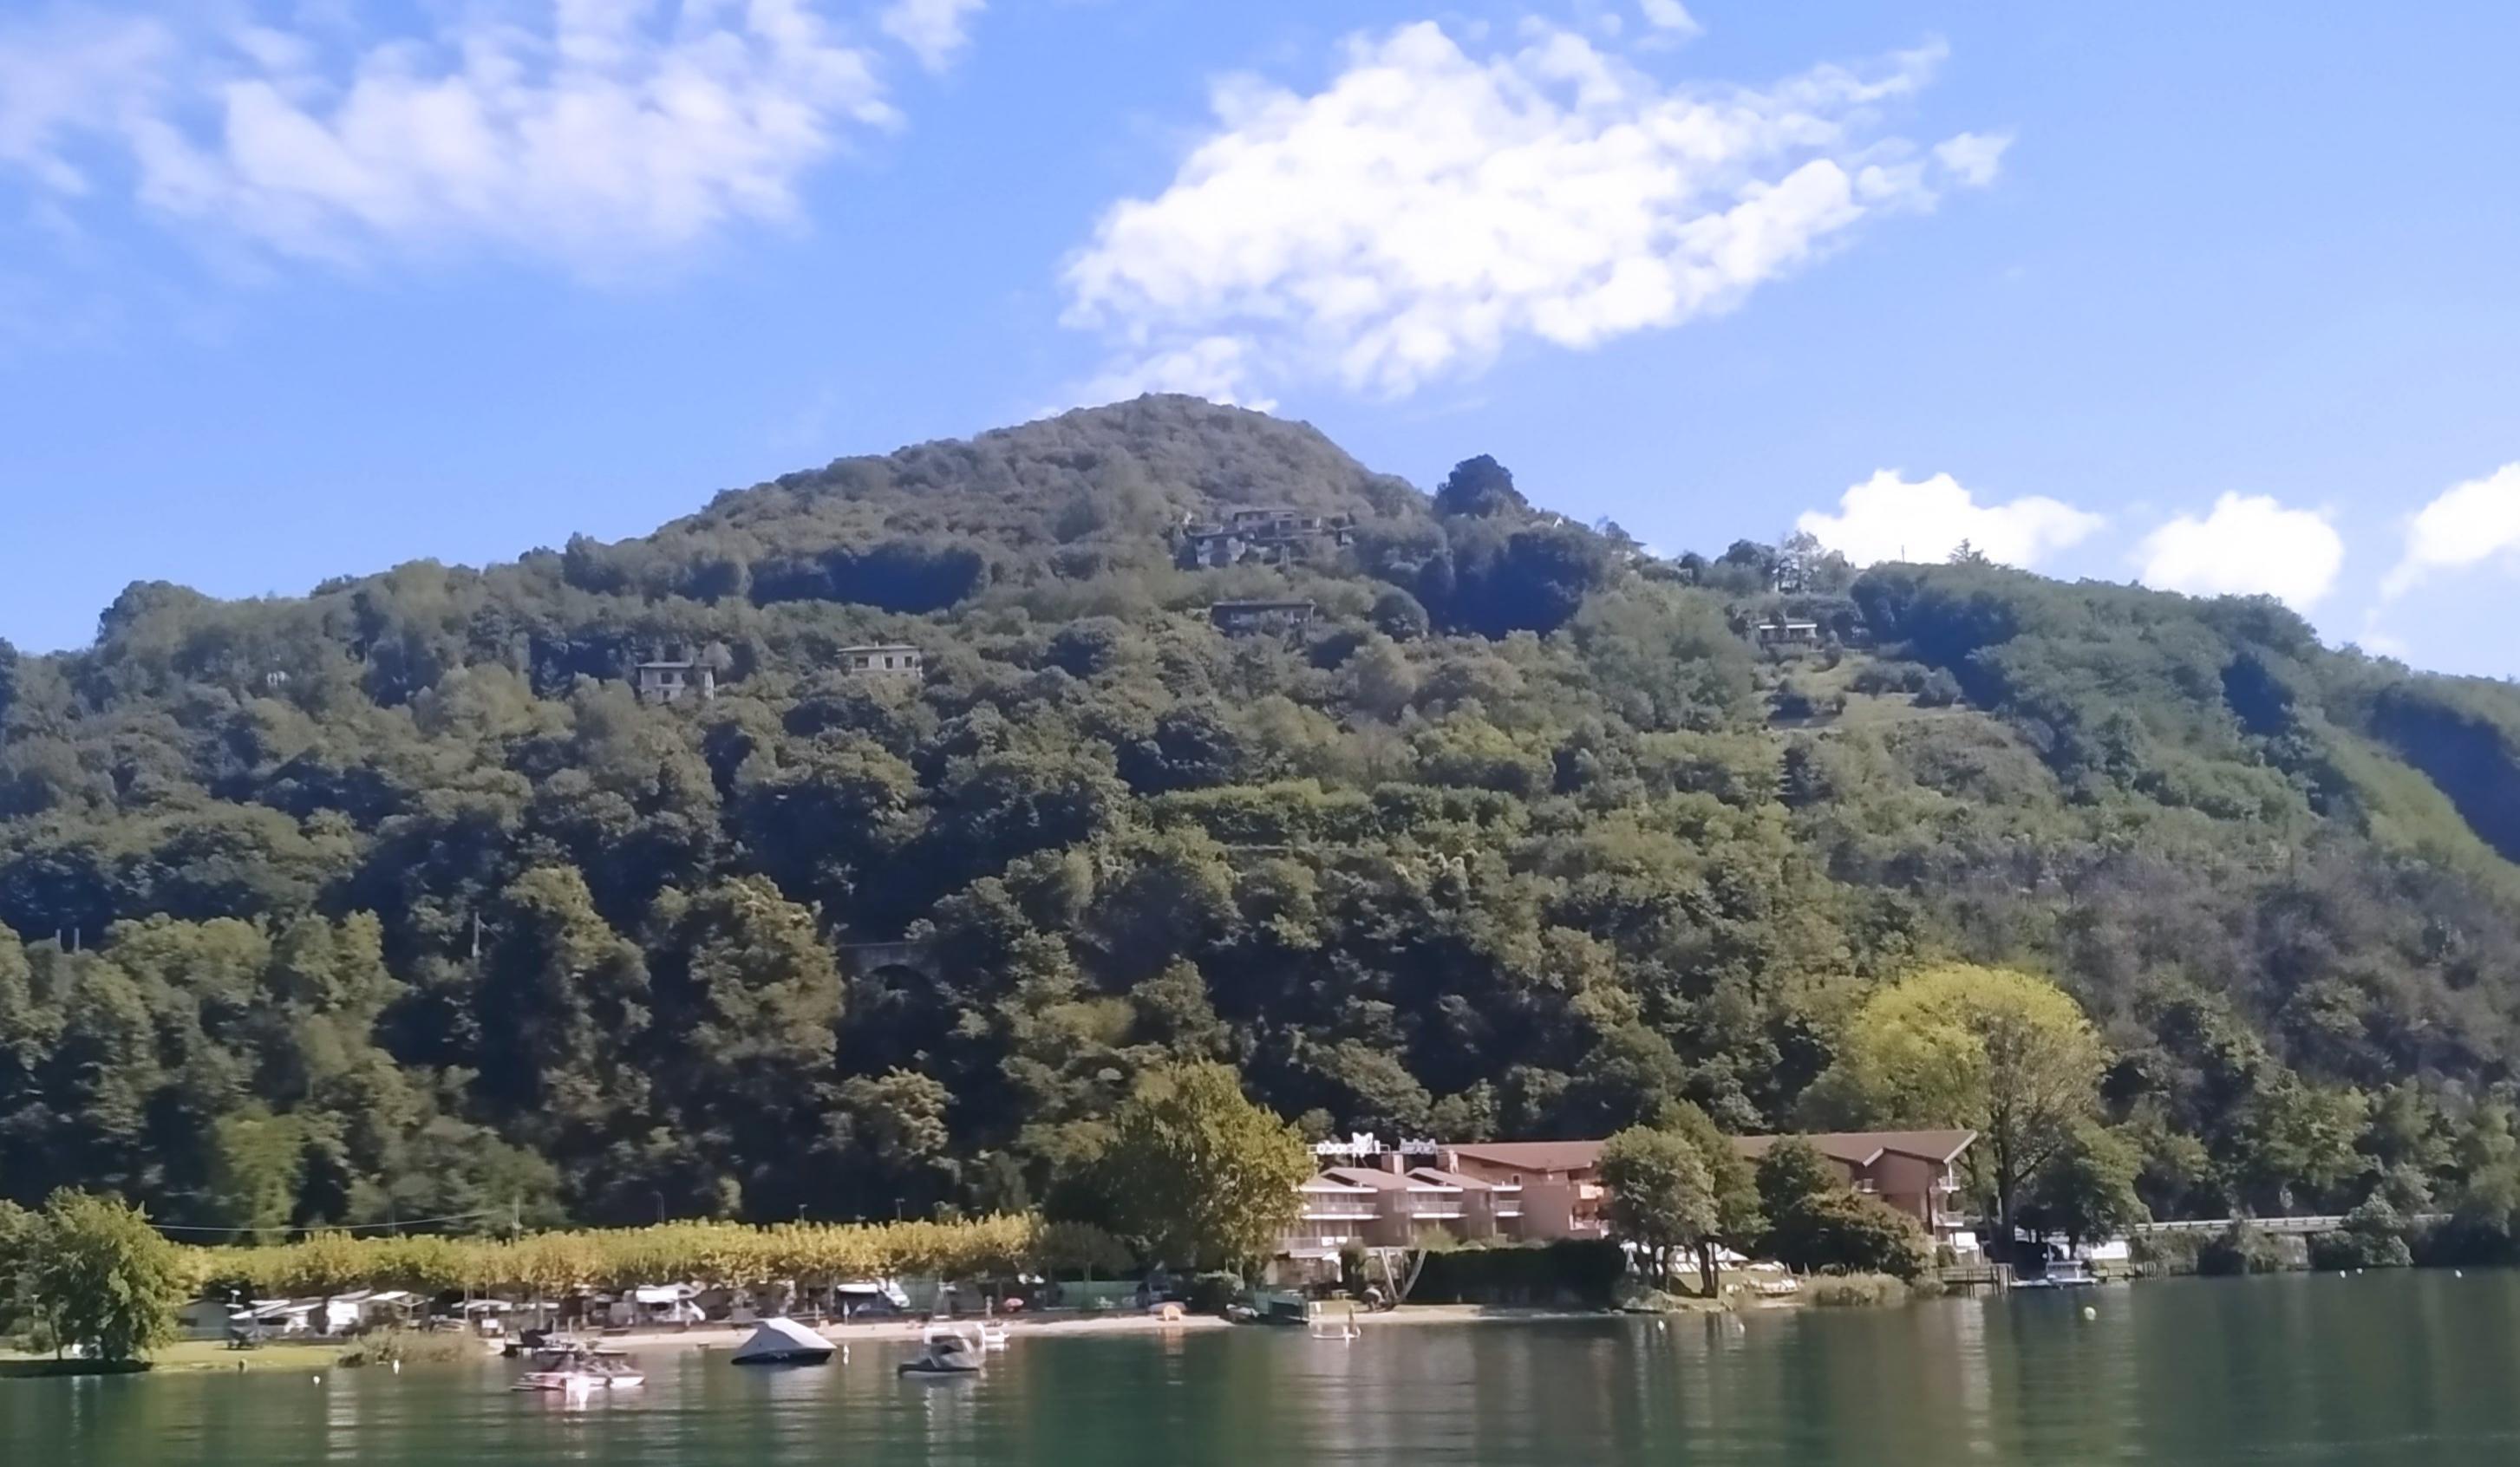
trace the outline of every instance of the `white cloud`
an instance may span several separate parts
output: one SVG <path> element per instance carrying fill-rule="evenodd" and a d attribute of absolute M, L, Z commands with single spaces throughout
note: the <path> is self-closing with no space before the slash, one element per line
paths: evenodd
<path fill-rule="evenodd" d="M 1941 53 L 1923 49 L 1861 70 L 1827 66 L 1766 89 L 1667 86 L 1568 30 L 1527 24 L 1522 49 L 1476 57 L 1432 22 L 1349 41 L 1341 73 L 1310 96 L 1246 77 L 1214 88 L 1218 129 L 1192 150 L 1163 193 L 1111 207 L 1064 270 L 1069 325 L 1103 333 L 1124 364 L 1161 359 L 1213 337 L 1243 342 L 1237 386 L 1317 378 L 1390 396 L 1484 366 L 1510 343 L 1531 337 L 1572 350 L 1722 311 L 1831 246 L 1871 215 L 1931 206 L 1953 169 L 1906 142 L 1876 136 L 1878 112 L 1926 85 Z"/>
<path fill-rule="evenodd" d="M 2332 589 L 2345 559 L 2345 545 L 2340 534 L 2321 511 L 2286 508 L 2271 497 L 2225 493 L 2203 518 L 2181 513 L 2150 532 L 2136 551 L 2140 580 L 2148 586 L 2196 595 L 2272 595 L 2299 611 L 2307 611 Z"/>
<path fill-rule="evenodd" d="M 1939 561 L 1964 542 L 1998 562 L 2027 567 L 2088 537 L 2103 523 L 2102 517 L 2048 497 L 2028 496 L 1998 504 L 1982 504 L 1947 472 L 1916 482 L 1905 481 L 1896 470 L 1880 469 L 1868 480 L 1846 489 L 1835 514 L 1818 511 L 1803 512 L 1795 524 L 1860 565 L 1891 560 Z"/>
<path fill-rule="evenodd" d="M 39 186 L 59 196 L 79 197 L 91 191 L 90 179 L 70 158 L 71 140 L 93 130 L 126 126 L 159 102 L 160 78 L 177 50 L 173 35 L 155 21 L 66 11 L 39 22 L 0 27 L 0 166 L 27 169 Z"/>
<path fill-rule="evenodd" d="M 1935 157 L 1963 185 L 1976 188 L 1990 187 L 1997 180 L 2002 156 L 2013 141 L 2009 134 L 1982 134 L 1963 132 L 1936 145 L 1933 151 Z"/>
<path fill-rule="evenodd" d="M 879 28 L 913 52 L 929 70 L 944 70 L 968 43 L 970 23 L 985 7 L 985 0 L 895 0 L 878 17 Z"/>
<path fill-rule="evenodd" d="M 2488 476 L 2459 483 L 2425 505 L 2408 523 L 2404 556 L 2383 583 L 2383 596 L 2394 597 L 2411 589 L 2435 571 L 2465 569 L 2494 557 L 2520 552 L 2520 461 L 2504 466 Z"/>
<path fill-rule="evenodd" d="M 319 11 L 244 0 L 216 9 L 230 28 L 179 30 L 173 22 L 105 20 L 93 8 L 65 11 L 45 27 L 0 29 L 0 170 L 15 164 L 56 197 L 91 196 L 123 175 L 149 210 L 292 255 L 353 260 L 387 251 L 486 246 L 598 269 L 690 246 L 737 223 L 792 218 L 799 180 L 857 130 L 892 126 L 874 53 L 845 41 L 815 0 L 544 0 L 422 10 L 455 18 L 428 31 L 362 31 L 296 18 Z"/>
<path fill-rule="evenodd" d="M 1701 34 L 1703 28 L 1680 0 L 1640 0 L 1640 7 L 1647 23 L 1659 31 L 1684 39 Z"/>

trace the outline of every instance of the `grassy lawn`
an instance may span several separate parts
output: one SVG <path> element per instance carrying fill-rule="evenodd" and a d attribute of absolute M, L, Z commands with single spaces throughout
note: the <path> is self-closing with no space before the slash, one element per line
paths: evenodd
<path fill-rule="evenodd" d="M 318 1374 L 334 1368 L 342 1348 L 337 1344 L 279 1343 L 245 1351 L 231 1351 L 220 1341 L 185 1341 L 163 1348 L 153 1356 L 149 1366 L 156 1371 L 184 1371 L 291 1370 Z M 17 1352 L 0 1352 L 0 1379 L 101 1373 L 105 1371 L 93 1362 L 78 1360 L 56 1361 L 51 1356 L 31 1356 Z"/>
<path fill-rule="evenodd" d="M 185 1341 L 166 1348 L 153 1356 L 154 1367 L 161 1371 L 209 1370 L 236 1371 L 241 1366 L 248 1370 L 293 1370 L 310 1373 L 332 1369 L 343 1348 L 338 1343 L 268 1343 L 249 1350 L 231 1350 L 221 1341 Z"/>

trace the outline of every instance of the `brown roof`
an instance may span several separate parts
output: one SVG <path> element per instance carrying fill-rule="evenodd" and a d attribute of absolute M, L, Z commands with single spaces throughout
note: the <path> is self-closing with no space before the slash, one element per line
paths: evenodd
<path fill-rule="evenodd" d="M 1468 1190 L 1487 1191 L 1492 1188 L 1489 1182 L 1461 1174 L 1431 1167 L 1413 1168 L 1408 1175 L 1410 1178 Z"/>
<path fill-rule="evenodd" d="M 1801 1137 L 1824 1155 L 1856 1167 L 1868 1166 L 1885 1152 L 1949 1164 L 1976 1140 L 1976 1133 L 1964 1129 L 1810 1134 Z M 1749 1157 L 1760 1157 L 1785 1136 L 1757 1135 L 1734 1137 L 1735 1146 Z"/>
<path fill-rule="evenodd" d="M 1494 1166 L 1538 1173 L 1562 1173 L 1589 1170 L 1598 1165 L 1603 1142 L 1597 1140 L 1470 1143 L 1452 1147 L 1456 1157 Z"/>

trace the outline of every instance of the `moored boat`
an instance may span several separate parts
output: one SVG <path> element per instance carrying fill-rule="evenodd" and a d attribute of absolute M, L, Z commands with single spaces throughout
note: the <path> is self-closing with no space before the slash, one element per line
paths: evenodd
<path fill-rule="evenodd" d="M 733 1353 L 731 1359 L 734 1364 L 820 1364 L 830 1361 L 836 1348 L 820 1335 L 791 1319 L 782 1316 L 762 1320 L 748 1339 Z"/>
<path fill-rule="evenodd" d="M 644 1374 L 635 1369 L 624 1353 L 573 1346 L 567 1350 L 543 1352 L 536 1359 L 536 1368 L 526 1372 L 511 1387 L 514 1392 L 574 1394 L 636 1388 L 644 1384 Z"/>
<path fill-rule="evenodd" d="M 905 1377 L 962 1377 L 979 1374 L 984 1366 L 980 1348 L 969 1335 L 960 1330 L 941 1326 L 929 1328 L 921 1353 L 897 1366 L 898 1374 Z"/>

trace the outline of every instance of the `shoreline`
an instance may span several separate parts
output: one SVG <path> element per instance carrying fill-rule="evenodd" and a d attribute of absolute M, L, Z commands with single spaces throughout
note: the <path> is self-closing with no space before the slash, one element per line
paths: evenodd
<path fill-rule="evenodd" d="M 229 1352 L 221 1343 L 180 1341 L 144 1366 L 102 1367 L 92 1362 L 0 1356 L 0 1378 L 61 1378 L 109 1373 L 196 1374 L 298 1370 L 326 1374 L 338 1370 L 377 1368 L 339 1364 L 338 1355 L 355 1341 L 276 1340 L 249 1352 Z M 1358 1312 L 1353 1319 L 1360 1331 L 1446 1326 L 1570 1323 L 1715 1314 L 1714 1309 L 1642 1313 L 1615 1309 L 1418 1304 L 1379 1313 Z M 1214 1314 L 1188 1314 L 1172 1320 L 1135 1311 L 1129 1313 L 1022 1315 L 996 1320 L 1009 1325 L 1011 1340 L 1174 1336 L 1249 1327 L 1273 1333 L 1297 1333 L 1291 1327 L 1245 1324 Z M 713 1323 L 683 1330 L 636 1330 L 593 1336 L 605 1347 L 634 1354 L 727 1353 L 750 1338 L 755 1325 Z M 833 1345 L 918 1345 L 932 1322 L 922 1318 L 891 1318 L 807 1327 Z M 478 1346 L 481 1359 L 498 1358 L 503 1342 L 481 1338 L 463 1342 Z M 961 1316 L 933 1323 L 975 1328 L 986 1316 Z M 1759 1312 L 1791 1306 L 1762 1306 Z"/>
<path fill-rule="evenodd" d="M 1145 1312 L 987 1317 L 966 1314 L 932 1323 L 973 1328 L 984 1321 L 1006 1324 L 1013 1342 L 1029 1338 L 1081 1338 L 1206 1332 L 1246 1326 L 1219 1315 L 1187 1313 L 1170 1321 Z M 1357 1312 L 1354 1319 L 1360 1330 L 1445 1324 L 1565 1322 L 1622 1317 L 1619 1311 L 1438 1305 L 1424 1305 L 1379 1313 Z M 754 1325 L 710 1324 L 686 1330 L 638 1331 L 595 1336 L 604 1346 L 628 1351 L 731 1350 L 750 1336 Z M 919 1343 L 932 1321 L 915 1318 L 807 1326 L 832 1343 Z"/>

